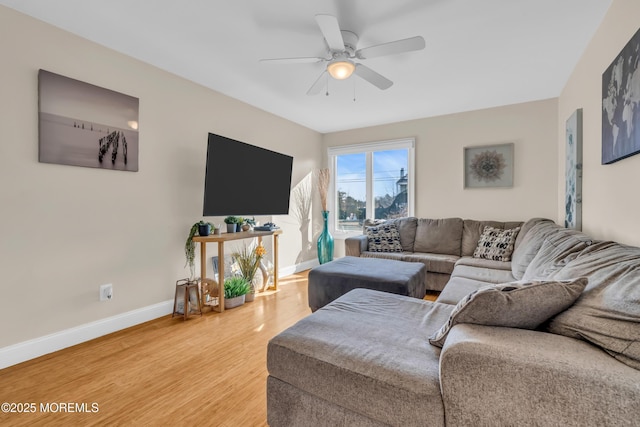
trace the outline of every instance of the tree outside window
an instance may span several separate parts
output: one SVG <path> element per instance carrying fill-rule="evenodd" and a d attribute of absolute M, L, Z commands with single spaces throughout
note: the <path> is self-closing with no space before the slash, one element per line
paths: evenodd
<path fill-rule="evenodd" d="M 414 140 L 403 140 L 342 147 L 333 147 L 329 149 L 330 163 L 335 180 L 332 184 L 333 208 L 334 215 L 333 220 L 334 230 L 346 232 L 361 232 L 365 219 L 389 219 L 413 215 L 413 196 L 412 171 L 414 159 Z"/>

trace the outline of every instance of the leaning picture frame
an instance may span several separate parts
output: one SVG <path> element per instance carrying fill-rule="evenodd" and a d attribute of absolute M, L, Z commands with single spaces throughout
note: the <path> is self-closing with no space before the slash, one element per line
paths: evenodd
<path fill-rule="evenodd" d="M 464 189 L 479 188 L 508 188 L 513 187 L 514 163 L 514 143 L 505 143 L 500 144 L 464 147 Z"/>

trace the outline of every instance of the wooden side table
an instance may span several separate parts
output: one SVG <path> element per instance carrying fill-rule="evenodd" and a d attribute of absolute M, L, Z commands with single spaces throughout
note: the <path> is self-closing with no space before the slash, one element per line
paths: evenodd
<path fill-rule="evenodd" d="M 192 281 L 188 279 L 181 279 L 176 282 L 176 288 L 174 300 L 174 305 L 172 317 L 179 313 L 177 309 L 180 291 L 183 290 L 184 299 L 183 308 L 183 319 L 186 320 L 191 312 L 191 301 L 190 297 L 192 289 L 195 290 L 197 307 L 197 311 L 202 317 L 202 306 L 199 288 L 199 283 L 196 281 Z"/>
<path fill-rule="evenodd" d="M 262 242 L 262 238 L 268 236 L 273 236 L 273 253 L 274 273 L 273 288 L 277 291 L 278 281 L 278 236 L 283 232 L 279 229 L 269 231 L 248 231 L 232 233 L 225 233 L 217 235 L 201 236 L 192 237 L 194 242 L 200 243 L 201 273 L 201 279 L 204 289 L 204 283 L 208 289 L 217 288 L 218 294 L 216 299 L 218 305 L 206 304 L 206 301 L 201 301 L 201 306 L 208 310 L 212 309 L 220 312 L 224 312 L 224 243 L 228 241 L 257 238 L 260 245 Z M 207 264 L 206 253 L 206 243 L 213 242 L 218 243 L 218 257 L 220 261 L 218 265 L 218 284 L 215 280 L 206 278 L 206 268 Z"/>

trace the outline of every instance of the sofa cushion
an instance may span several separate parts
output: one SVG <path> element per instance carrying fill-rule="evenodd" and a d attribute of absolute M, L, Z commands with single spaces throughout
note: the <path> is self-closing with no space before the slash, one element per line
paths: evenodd
<path fill-rule="evenodd" d="M 481 268 L 485 268 L 495 270 L 506 270 L 511 271 L 511 263 L 507 261 L 499 261 L 491 260 L 480 258 L 475 258 L 471 256 L 463 256 L 456 262 L 456 266 L 469 266 Z"/>
<path fill-rule="evenodd" d="M 463 222 L 461 218 L 431 219 L 421 219 L 417 219 L 417 227 L 414 248 L 414 252 L 418 252 L 455 255 L 460 256 Z"/>
<path fill-rule="evenodd" d="M 400 242 L 404 251 L 413 252 L 417 226 L 418 221 L 416 217 L 406 217 L 402 218 L 387 220 L 387 222 L 396 225 L 396 227 L 400 236 Z"/>
<path fill-rule="evenodd" d="M 402 252 L 403 248 L 400 242 L 400 236 L 395 224 L 386 223 L 376 226 L 367 227 L 365 231 L 368 239 L 368 250 L 372 252 Z"/>
<path fill-rule="evenodd" d="M 447 284 L 450 279 L 450 274 L 439 273 L 427 271 L 426 280 L 426 287 L 425 285 L 426 290 L 439 292 L 443 290 Z"/>
<path fill-rule="evenodd" d="M 526 222 L 523 226 L 521 231 L 516 239 L 512 256 L 512 273 L 518 280 L 523 279 L 526 270 L 533 259 L 537 255 L 545 240 L 548 239 L 554 243 L 565 239 L 569 236 L 573 236 L 576 240 L 583 242 L 586 246 L 591 243 L 591 238 L 578 231 L 564 228 L 559 226 L 552 221 L 547 219 L 536 218 Z"/>
<path fill-rule="evenodd" d="M 498 261 L 510 261 L 513 250 L 516 237 L 520 229 L 519 227 L 507 230 L 503 230 L 495 228 L 489 226 L 485 226 L 484 230 L 478 241 L 477 246 L 473 254 L 474 258 L 480 258 Z"/>
<path fill-rule="evenodd" d="M 463 277 L 488 283 L 498 284 L 516 281 L 510 270 L 488 268 L 484 267 L 478 267 L 467 265 L 456 265 L 452 273 L 452 277 Z"/>
<path fill-rule="evenodd" d="M 470 293 L 488 285 L 504 283 L 516 281 L 511 272 L 511 266 L 510 262 L 496 261 L 470 257 L 462 257 L 457 261 L 453 271 L 448 281 L 438 297 L 437 301 L 448 304 L 456 304 Z"/>
<path fill-rule="evenodd" d="M 640 415 L 640 372 L 613 360 L 603 351 L 585 342 L 538 331 L 467 324 L 460 324 L 452 329 L 442 350 L 440 362 L 441 382 L 448 426 L 579 427 L 625 427 L 637 426 Z"/>
<path fill-rule="evenodd" d="M 545 219 L 540 219 L 536 218 L 528 221 L 523 225 L 522 230 L 517 237 L 512 256 L 512 273 L 518 280 L 522 279 L 527 267 L 538 252 L 542 245 L 546 236 L 553 232 L 558 226 L 552 221 Z"/>
<path fill-rule="evenodd" d="M 365 289 L 355 289 L 297 323 L 272 339 L 268 344 L 267 365 L 270 375 L 329 402 L 367 416 L 386 425 L 424 425 L 425 414 L 428 414 L 434 425 L 444 425 L 444 412 L 439 383 L 439 348 L 425 345 L 428 338 L 449 316 L 453 306 Z"/>
<path fill-rule="evenodd" d="M 390 259 L 393 260 L 402 261 L 402 258 L 409 252 L 376 252 L 366 251 L 361 253 L 361 257 L 368 258 Z"/>
<path fill-rule="evenodd" d="M 465 323 L 526 329 L 534 329 L 553 316 L 569 307 L 580 295 L 587 283 L 587 278 L 579 278 L 574 280 L 560 281 L 536 281 L 527 283 L 515 282 L 485 287 L 471 293 L 456 305 L 448 320 L 429 340 L 431 344 L 442 347 L 451 328 L 456 324 Z"/>
<path fill-rule="evenodd" d="M 471 293 L 476 291 L 481 288 L 497 284 L 490 282 L 484 282 L 480 280 L 457 276 L 451 276 L 445 287 L 439 295 L 436 301 L 445 304 L 455 305 Z"/>
<path fill-rule="evenodd" d="M 589 283 L 582 295 L 572 307 L 552 319 L 549 326 L 550 332 L 588 341 L 600 347 L 620 361 L 636 369 L 640 369 L 640 248 L 628 246 L 612 242 L 599 242 L 588 247 L 551 277 L 560 280 L 579 275 L 589 276 Z"/>
<path fill-rule="evenodd" d="M 454 255 L 423 253 L 404 253 L 401 259 L 408 262 L 420 262 L 426 265 L 428 271 L 446 274 L 451 274 L 454 268 L 455 264 L 459 257 Z"/>
<path fill-rule="evenodd" d="M 530 229 L 537 224 L 543 222 L 554 223 L 552 220 L 544 218 L 532 218 L 521 224 L 516 226 L 522 227 L 516 239 L 514 250 L 515 251 L 525 238 Z M 507 228 L 512 228 L 510 227 L 504 227 Z"/>
<path fill-rule="evenodd" d="M 558 236 L 549 236 L 543 243 L 537 254 L 532 260 L 523 275 L 522 280 L 545 279 L 563 267 L 567 263 L 574 258 L 578 256 L 580 251 L 587 247 L 586 243 L 567 234 L 563 239 L 554 239 Z"/>

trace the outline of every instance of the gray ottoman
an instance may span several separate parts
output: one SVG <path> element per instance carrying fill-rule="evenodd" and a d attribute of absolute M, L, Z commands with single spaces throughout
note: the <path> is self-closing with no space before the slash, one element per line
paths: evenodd
<path fill-rule="evenodd" d="M 313 312 L 355 288 L 364 288 L 398 294 L 422 299 L 426 295 L 425 279 L 427 271 L 425 265 L 419 262 L 408 262 L 375 258 L 364 258 L 347 256 L 316 267 L 309 272 L 308 281 L 308 296 L 309 306 Z"/>

